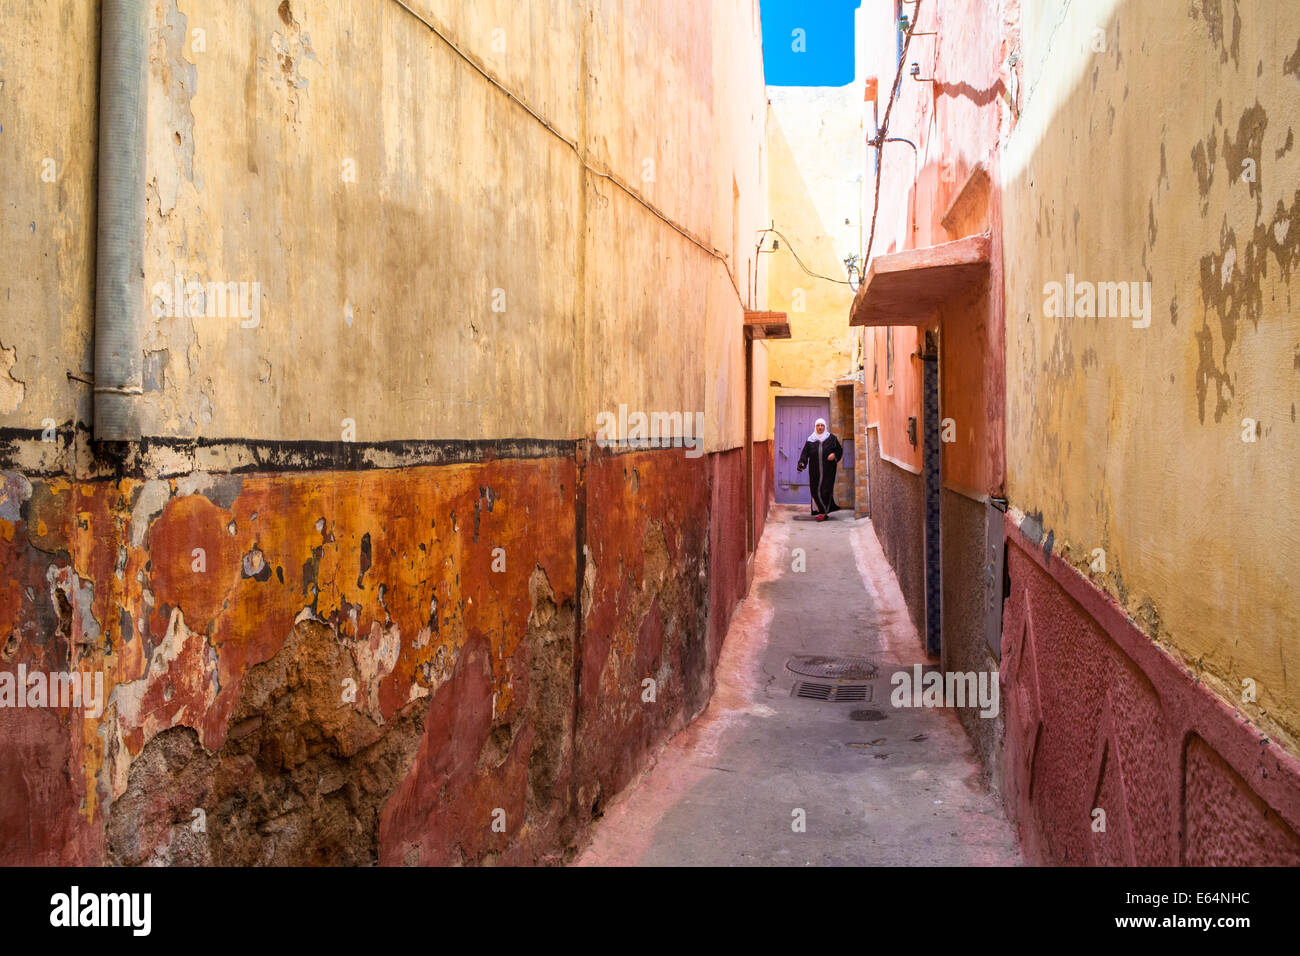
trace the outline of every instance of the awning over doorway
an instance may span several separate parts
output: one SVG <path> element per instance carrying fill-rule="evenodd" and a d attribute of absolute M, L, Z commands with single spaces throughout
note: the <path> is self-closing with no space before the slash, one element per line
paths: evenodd
<path fill-rule="evenodd" d="M 855 296 L 850 315 L 850 324 L 856 326 L 893 326 L 926 324 L 941 306 L 964 295 L 986 281 L 989 267 L 990 239 L 986 233 L 936 245 L 877 256 L 872 259 L 866 276 Z"/>
<path fill-rule="evenodd" d="M 791 335 L 787 313 L 783 312 L 759 311 L 746 311 L 744 317 L 744 325 L 745 337 L 749 339 L 790 339 Z"/>

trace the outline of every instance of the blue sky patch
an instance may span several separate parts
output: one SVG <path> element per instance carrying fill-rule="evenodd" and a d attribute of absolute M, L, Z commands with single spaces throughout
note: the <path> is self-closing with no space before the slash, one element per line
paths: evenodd
<path fill-rule="evenodd" d="M 766 83 L 770 86 L 845 86 L 855 79 L 854 42 L 854 15 L 862 0 L 761 0 L 760 6 Z"/>

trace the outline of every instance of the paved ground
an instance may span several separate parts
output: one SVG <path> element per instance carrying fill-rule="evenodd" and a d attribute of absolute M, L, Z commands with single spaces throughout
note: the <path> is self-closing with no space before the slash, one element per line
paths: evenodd
<path fill-rule="evenodd" d="M 775 505 L 758 552 L 754 587 L 734 617 L 719 664 L 717 689 L 706 712 L 668 743 L 655 765 L 609 807 L 576 865 L 1007 865 L 1021 862 L 1014 837 L 994 796 L 981 785 L 978 764 L 956 715 L 942 708 L 895 709 L 889 702 L 891 673 L 925 661 L 896 583 L 869 522 L 841 512 L 825 523 L 791 520 L 804 510 Z M 795 654 L 869 657 L 880 665 L 869 702 L 833 703 L 790 697 L 795 676 L 784 665 Z M 806 572 L 791 570 L 796 547 L 806 551 Z M 795 832 L 801 810 L 805 831 Z"/>

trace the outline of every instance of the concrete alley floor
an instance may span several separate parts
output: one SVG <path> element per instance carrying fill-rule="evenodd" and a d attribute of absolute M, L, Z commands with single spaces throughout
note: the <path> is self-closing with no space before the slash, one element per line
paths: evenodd
<path fill-rule="evenodd" d="M 896 581 L 869 523 L 842 511 L 825 523 L 793 519 L 807 509 L 774 505 L 756 557 L 755 584 L 734 615 L 718 667 L 716 692 L 703 715 L 668 742 L 654 766 L 614 801 L 598 823 L 576 865 L 1013 865 L 1021 863 L 1014 836 L 996 797 L 983 786 L 977 759 L 954 712 L 943 708 L 895 708 L 890 705 L 891 673 L 925 661 Z M 866 656 L 878 665 L 869 701 L 836 703 L 791 697 L 792 685 L 801 678 L 784 666 L 793 655 Z M 796 548 L 806 551 L 806 571 L 792 571 Z M 805 832 L 794 830 L 801 809 Z"/>

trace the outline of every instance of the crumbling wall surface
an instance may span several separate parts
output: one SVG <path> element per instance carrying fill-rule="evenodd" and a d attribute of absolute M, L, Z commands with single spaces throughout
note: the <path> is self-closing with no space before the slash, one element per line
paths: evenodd
<path fill-rule="evenodd" d="M 545 700 L 556 680 L 544 665 L 548 628 L 572 642 L 561 609 L 574 603 L 573 459 L 542 459 L 389 470 L 232 475 L 72 483 L 62 479 L 8 484 L 19 492 L 14 518 L 1 523 L 6 573 L 0 604 L 6 673 L 76 671 L 103 675 L 102 712 L 0 708 L 0 717 L 13 724 L 4 759 L 32 761 L 2 803 L 7 861 L 95 860 L 103 852 L 118 862 L 362 862 L 376 858 L 379 809 L 407 772 L 422 736 L 424 711 L 439 687 L 472 684 L 503 752 L 491 765 L 503 764 L 515 724 L 549 736 L 564 732 Z M 209 840 L 179 839 L 197 809 L 205 818 Z M 464 648 L 479 648 L 468 663 L 459 663 Z M 107 819 L 108 847 L 98 834 Z"/>
<path fill-rule="evenodd" d="M 630 781 L 654 747 L 696 714 L 705 702 L 712 683 L 712 664 L 708 646 L 711 575 L 721 575 L 710 548 L 711 529 L 721 520 L 745 520 L 738 496 L 735 516 L 710 514 L 715 455 L 692 459 L 680 454 L 629 453 L 594 457 L 586 466 L 584 491 L 586 542 L 584 557 L 582 641 L 580 652 L 574 779 L 576 809 L 584 822 L 599 815 L 610 799 Z"/>
<path fill-rule="evenodd" d="M 758 267 L 751 237 L 765 218 L 761 38 L 750 0 L 636 7 L 596 0 L 506 0 L 379 0 L 352 8 L 276 0 L 232 12 L 208 0 L 164 0 L 150 8 L 148 44 L 141 440 L 120 447 L 91 440 L 98 6 L 77 0 L 0 7 L 1 96 L 18 104 L 0 139 L 0 179 L 15 186 L 1 232 L 0 404 L 0 863 L 515 863 L 563 861 L 593 811 L 637 772 L 651 748 L 700 707 L 710 679 L 710 574 L 743 580 L 744 494 L 713 495 L 718 455 L 737 459 L 744 439 L 743 286 Z M 623 407 L 688 423 L 690 448 L 587 455 L 602 414 Z M 99 675 L 102 714 L 16 700 L 20 673 Z M 713 521 L 740 530 L 740 557 L 729 542 L 723 568 L 711 548 Z M 643 704 L 641 678 L 657 678 L 658 697 Z"/>
<path fill-rule="evenodd" d="M 131 764 L 126 792 L 110 806 L 107 830 L 110 861 L 122 864 L 246 865 L 369 864 L 377 858 L 380 809 L 413 761 L 428 703 L 427 696 L 406 704 L 385 725 L 342 703 L 340 689 L 362 677 L 355 656 L 333 630 L 316 620 L 297 624 L 274 658 L 249 670 L 223 746 L 215 753 L 207 751 L 194 729 L 180 724 L 154 735 Z M 196 831 L 194 809 L 202 811 L 202 828 Z"/>
<path fill-rule="evenodd" d="M 79 483 L 8 478 L 16 514 L 0 524 L 5 573 L 0 603 L 5 671 L 102 673 L 102 710 L 1 706 L 9 784 L 0 803 L 4 863 L 247 864 L 427 864 L 561 862 L 605 803 L 635 776 L 655 747 L 704 707 L 729 612 L 744 591 L 743 454 L 693 456 L 674 449 L 576 456 L 353 472 L 249 473 Z"/>
<path fill-rule="evenodd" d="M 1160 0 L 1112 0 L 1094 7 L 1053 0 L 1022 6 L 1025 27 L 1018 123 L 1002 154 L 1006 307 L 1008 499 L 1040 527 L 1044 544 L 1117 602 L 1145 633 L 1267 733 L 1300 755 L 1300 607 L 1288 542 L 1300 541 L 1300 488 L 1295 480 L 1300 451 L 1300 190 L 1300 5 L 1228 0 L 1171 5 Z"/>
<path fill-rule="evenodd" d="M 717 662 L 730 623 L 731 615 L 746 591 L 746 537 L 744 491 L 744 458 L 741 448 L 712 458 L 710 515 L 708 626 L 707 665 L 703 674 L 707 682 L 697 687 L 692 706 L 697 710 L 706 703 L 712 688 L 713 665 Z"/>

